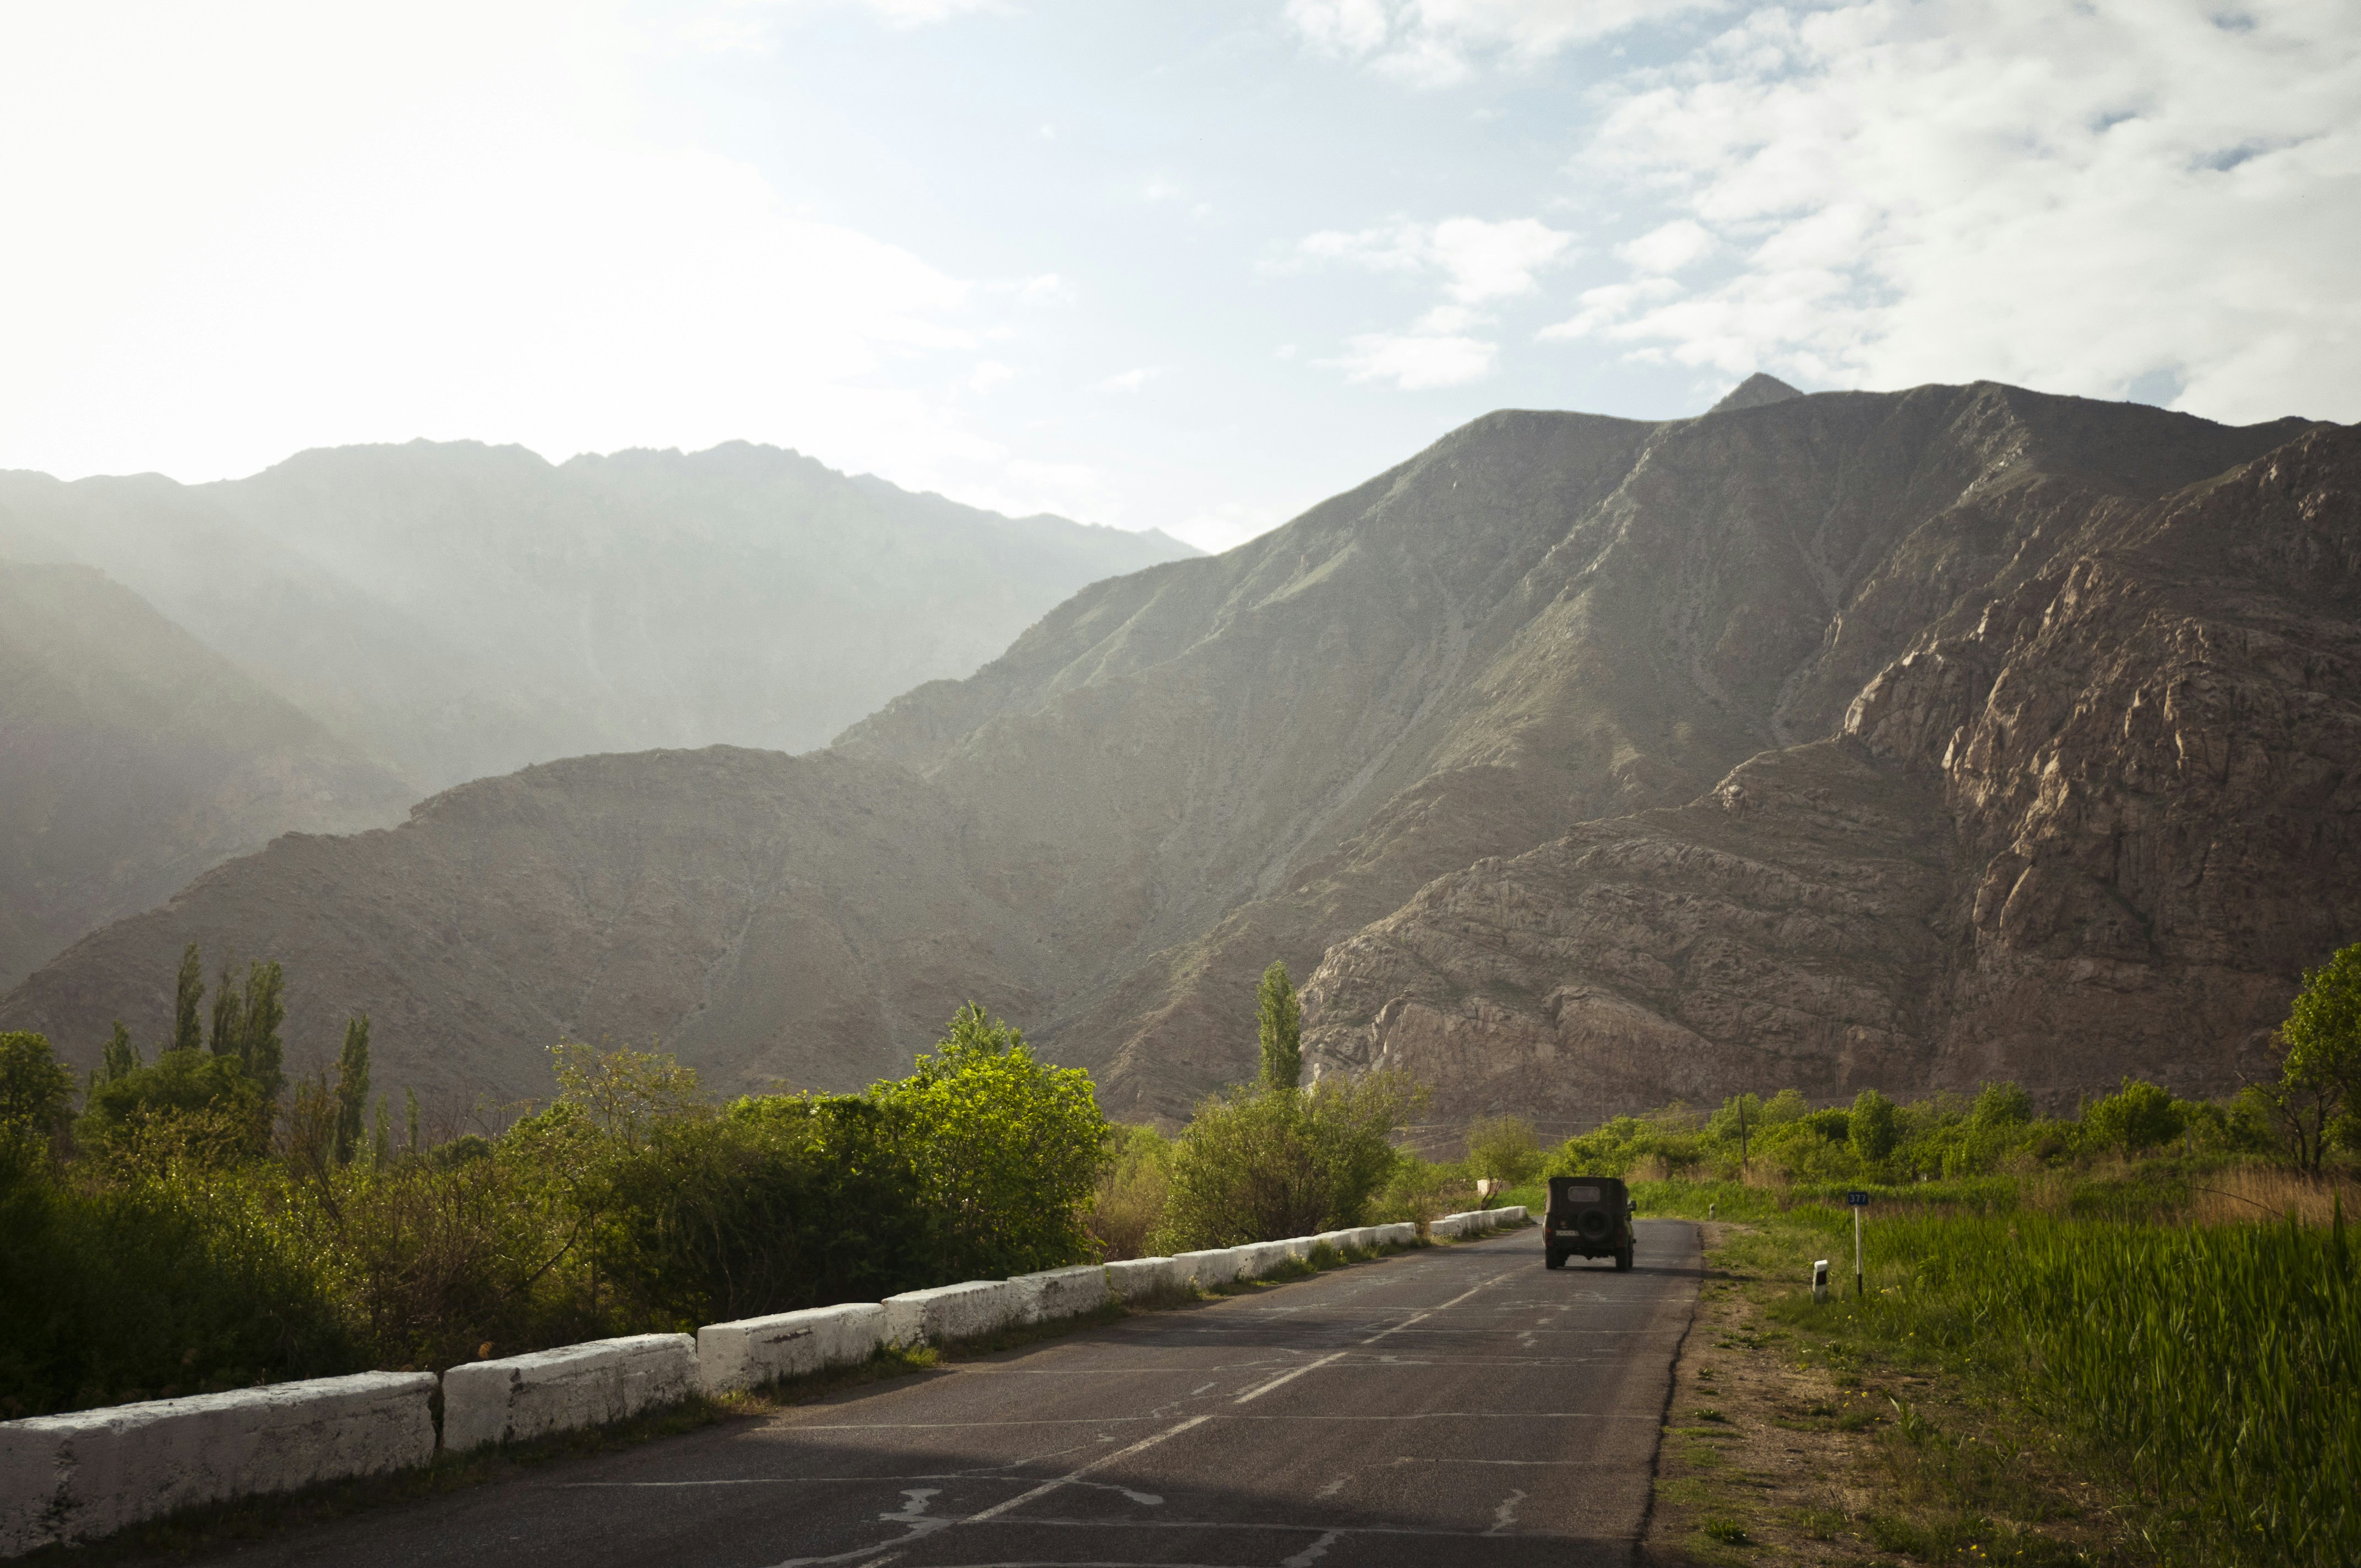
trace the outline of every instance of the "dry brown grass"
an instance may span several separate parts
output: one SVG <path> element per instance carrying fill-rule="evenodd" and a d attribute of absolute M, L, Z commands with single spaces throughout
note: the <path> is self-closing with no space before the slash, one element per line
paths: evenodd
<path fill-rule="evenodd" d="M 2216 1172 L 2199 1178 L 2191 1196 L 2190 1221 L 2197 1224 L 2224 1224 L 2282 1219 L 2292 1213 L 2300 1224 L 2324 1226 L 2331 1223 L 2340 1202 L 2347 1219 L 2361 1219 L 2361 1184 L 2345 1176 L 2318 1178 L 2286 1169 L 2246 1166 Z"/>

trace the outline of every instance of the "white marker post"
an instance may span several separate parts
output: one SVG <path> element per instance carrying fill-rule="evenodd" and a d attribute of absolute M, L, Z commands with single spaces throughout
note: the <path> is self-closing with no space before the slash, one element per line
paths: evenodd
<path fill-rule="evenodd" d="M 1845 1197 L 1853 1215 L 1856 1246 L 1856 1300 L 1863 1295 L 1863 1287 L 1862 1214 L 1870 1201 L 1870 1196 L 1864 1190 L 1850 1190 Z"/>
<path fill-rule="evenodd" d="M 1812 1298 L 1815 1303 L 1825 1303 L 1828 1296 L 1828 1281 L 1829 1260 L 1823 1259 L 1815 1261 L 1813 1277 Z"/>

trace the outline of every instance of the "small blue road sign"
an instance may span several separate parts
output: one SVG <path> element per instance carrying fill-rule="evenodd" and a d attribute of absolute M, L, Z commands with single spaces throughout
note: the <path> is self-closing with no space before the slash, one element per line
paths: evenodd
<path fill-rule="evenodd" d="M 1870 1193 L 1860 1190 L 1849 1190 L 1846 1194 L 1846 1201 L 1849 1205 L 1854 1207 L 1866 1207 L 1870 1202 Z"/>

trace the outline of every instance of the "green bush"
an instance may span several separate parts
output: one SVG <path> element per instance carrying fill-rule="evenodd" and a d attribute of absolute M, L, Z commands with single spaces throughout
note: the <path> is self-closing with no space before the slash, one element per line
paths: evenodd
<path fill-rule="evenodd" d="M 1170 1155 L 1168 1198 L 1153 1245 L 1166 1253 L 1279 1239 L 1360 1224 L 1373 1199 L 1396 1173 L 1400 1162 L 1389 1140 L 1403 1127 L 1419 1099 L 1406 1080 L 1382 1072 L 1356 1081 L 1325 1079 L 1302 1091 L 1258 1084 L 1206 1099 Z"/>
<path fill-rule="evenodd" d="M 218 1190 L 219 1173 L 176 1170 L 99 1191 L 79 1190 L 22 1155 L 0 1157 L 0 1419 L 354 1370 L 365 1365 L 365 1346 L 350 1332 L 312 1257 L 291 1250 L 269 1229 L 243 1222 L 242 1204 Z"/>
<path fill-rule="evenodd" d="M 1170 1177 L 1170 1143 L 1156 1129 L 1146 1125 L 1118 1128 L 1113 1157 L 1093 1195 L 1086 1224 L 1103 1256 L 1112 1260 L 1148 1256 L 1149 1242 L 1161 1221 L 1169 1196 Z"/>

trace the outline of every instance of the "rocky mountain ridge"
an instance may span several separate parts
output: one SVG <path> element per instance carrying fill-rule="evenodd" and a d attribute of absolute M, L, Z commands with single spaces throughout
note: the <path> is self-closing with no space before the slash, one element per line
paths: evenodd
<path fill-rule="evenodd" d="M 2349 595 L 2326 574 L 2271 563 L 2344 558 L 2360 536 L 2352 432 L 2290 420 L 2237 430 L 2161 411 L 1978 385 L 1883 394 L 1760 395 L 1691 421 L 1503 411 L 1224 556 L 1158 565 L 1083 588 L 968 679 L 917 685 L 807 759 L 726 751 L 588 758 L 456 791 L 400 828 L 345 846 L 301 839 L 211 873 L 165 908 L 100 933 L 0 1002 L 0 1022 L 78 1042 L 114 1011 L 154 1010 L 180 941 L 280 942 L 296 1015 L 386 1009 L 389 1080 L 530 1095 L 547 1036 L 660 1034 L 719 1082 L 851 1087 L 927 1043 L 937 1003 L 972 994 L 1097 1075 L 1111 1110 L 1168 1118 L 1253 1068 L 1252 979 L 1273 956 L 1308 977 L 1310 1059 L 1323 1071 L 1404 1063 L 1437 1083 L 1440 1114 L 1515 1106 L 1569 1122 L 1724 1086 L 1919 1089 L 2005 1069 L 2054 1097 L 2109 1081 L 2127 1063 L 2191 1088 L 2226 1087 L 2253 1055 L 2255 1028 L 2348 914 L 2332 854 L 2313 914 L 2257 924 L 2304 844 L 2342 848 Z M 2268 759 L 2249 794 L 2182 782 L 2147 741 L 2137 789 L 2106 770 L 2169 708 L 2174 746 Z M 2133 991 L 2122 953 L 2140 922 L 2171 927 Z M 338 898 L 379 911 L 366 924 L 325 916 Z"/>

